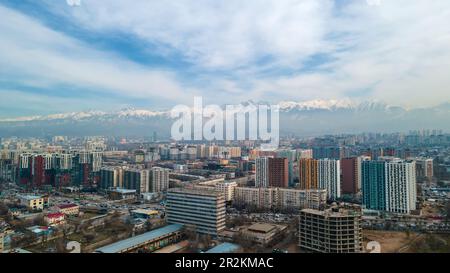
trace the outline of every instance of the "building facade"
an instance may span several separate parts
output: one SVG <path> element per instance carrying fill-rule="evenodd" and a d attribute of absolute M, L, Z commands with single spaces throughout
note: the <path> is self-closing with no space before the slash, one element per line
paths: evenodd
<path fill-rule="evenodd" d="M 207 234 L 215 236 L 221 231 L 225 229 L 225 213 L 226 207 L 224 195 L 213 190 L 204 190 L 181 188 L 174 188 L 167 191 L 166 208 L 167 222 L 173 224 L 180 224 L 184 225 L 188 228 L 194 228 L 195 231 L 202 234 Z"/>
<path fill-rule="evenodd" d="M 299 227 L 299 247 L 308 251 L 326 253 L 358 253 L 363 251 L 363 244 L 361 220 L 361 213 L 355 210 L 331 209 L 324 211 L 309 209 L 305 209 L 300 212 Z"/>

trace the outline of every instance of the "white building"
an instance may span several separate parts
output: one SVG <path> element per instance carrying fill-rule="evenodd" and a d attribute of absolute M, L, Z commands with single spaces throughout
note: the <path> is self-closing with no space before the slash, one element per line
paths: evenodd
<path fill-rule="evenodd" d="M 224 193 L 225 199 L 228 202 L 233 200 L 234 198 L 234 193 L 236 186 L 237 188 L 237 183 L 235 182 L 218 182 L 215 187 L 216 191 Z"/>
<path fill-rule="evenodd" d="M 404 213 L 409 214 L 412 210 L 416 210 L 417 191 L 416 188 L 416 167 L 415 162 L 399 161 L 386 162 L 386 210 L 395 213 Z"/>
<path fill-rule="evenodd" d="M 255 185 L 255 186 L 259 188 L 264 187 L 264 188 L 269 187 L 268 170 L 268 157 L 260 157 L 255 159 L 256 170 Z"/>
<path fill-rule="evenodd" d="M 341 194 L 340 164 L 340 160 L 325 159 L 321 159 L 323 160 L 318 160 L 318 183 L 320 189 L 326 189 L 328 194 L 328 199 L 335 199 L 340 198 Z"/>
<path fill-rule="evenodd" d="M 156 193 L 160 192 L 164 192 L 168 190 L 169 188 L 169 170 L 167 169 L 162 168 L 158 167 L 153 167 L 151 170 L 151 181 L 150 192 Z"/>

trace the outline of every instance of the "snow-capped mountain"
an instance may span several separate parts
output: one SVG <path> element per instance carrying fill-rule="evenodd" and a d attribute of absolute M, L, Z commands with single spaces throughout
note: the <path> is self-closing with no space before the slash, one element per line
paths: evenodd
<path fill-rule="evenodd" d="M 368 101 L 358 102 L 347 99 L 342 100 L 316 100 L 300 102 L 288 101 L 280 102 L 280 134 L 310 135 L 334 133 L 350 133 L 374 131 L 382 132 L 403 131 L 412 129 L 431 128 L 450 129 L 450 103 L 446 103 L 436 107 L 428 108 L 406 109 L 376 101 Z M 4 119 L 0 119 L 0 136 L 31 136 L 54 135 L 108 135 L 133 136 L 152 135 L 155 131 L 162 137 L 168 137 L 173 121 L 170 117 L 170 111 L 155 111 L 140 109 L 129 108 L 111 112 L 95 111 L 90 111 L 56 114 L 45 116 L 36 116 Z M 251 100 L 242 104 L 257 104 Z"/>

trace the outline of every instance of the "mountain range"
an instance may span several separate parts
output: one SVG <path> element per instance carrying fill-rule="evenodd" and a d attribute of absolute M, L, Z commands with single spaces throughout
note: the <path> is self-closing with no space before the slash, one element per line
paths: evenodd
<path fill-rule="evenodd" d="M 291 134 L 301 136 L 310 136 L 326 134 L 372 132 L 398 132 L 419 129 L 437 129 L 450 130 L 450 101 L 434 107 L 406 109 L 402 107 L 388 105 L 382 102 L 374 101 L 357 102 L 350 100 L 315 100 L 302 102 L 285 101 L 279 103 L 280 109 L 280 136 Z M 109 136 L 152 136 L 155 131 L 160 138 L 166 138 L 170 136 L 170 129 L 173 121 L 170 117 L 170 111 L 156 111 L 129 108 L 111 112 L 95 111 L 74 112 L 42 116 L 34 116 L 4 119 L 0 119 L 0 137 L 17 136 L 21 137 L 58 135 L 77 136 L 102 135 Z M 255 103 L 251 101 L 242 104 L 244 104 Z"/>

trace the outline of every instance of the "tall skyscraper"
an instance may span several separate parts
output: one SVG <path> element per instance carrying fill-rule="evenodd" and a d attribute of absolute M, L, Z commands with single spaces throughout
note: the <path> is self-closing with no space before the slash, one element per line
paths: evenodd
<path fill-rule="evenodd" d="M 362 180 L 363 204 L 367 209 L 380 210 L 397 213 L 409 214 L 411 211 L 416 209 L 416 201 L 417 197 L 416 188 L 416 170 L 415 162 L 411 161 L 405 161 L 393 158 L 376 161 L 366 161 L 362 162 Z"/>
<path fill-rule="evenodd" d="M 166 209 L 168 223 L 175 224 L 182 224 L 189 228 L 190 227 L 194 228 L 198 233 L 207 234 L 215 236 L 221 231 L 225 229 L 225 213 L 226 207 L 224 194 L 213 190 L 205 190 L 181 188 L 168 189 Z"/>

